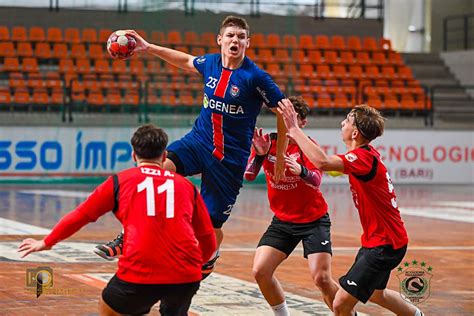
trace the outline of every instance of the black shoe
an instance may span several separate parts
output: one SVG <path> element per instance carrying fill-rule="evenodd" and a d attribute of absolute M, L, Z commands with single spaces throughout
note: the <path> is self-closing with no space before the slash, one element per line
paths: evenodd
<path fill-rule="evenodd" d="M 209 276 L 213 271 L 215 267 L 215 264 L 220 255 L 219 251 L 217 251 L 215 256 L 212 258 L 202 266 L 202 280 L 203 280 Z"/>
<path fill-rule="evenodd" d="M 110 261 L 113 260 L 122 254 L 123 240 L 123 233 L 120 233 L 115 239 L 105 244 L 99 245 L 97 245 L 93 251 L 98 255 L 103 258 Z"/>

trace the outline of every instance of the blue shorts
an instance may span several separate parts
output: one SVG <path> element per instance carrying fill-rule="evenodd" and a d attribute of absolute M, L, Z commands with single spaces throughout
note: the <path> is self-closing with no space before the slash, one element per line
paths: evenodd
<path fill-rule="evenodd" d="M 239 166 L 228 164 L 219 160 L 196 139 L 192 131 L 182 138 L 172 143 L 168 147 L 168 158 L 173 161 L 177 168 L 177 172 L 184 176 L 188 176 L 201 173 L 201 194 L 209 212 L 214 228 L 221 228 L 223 224 L 228 218 L 233 207 L 236 201 L 237 196 L 242 185 L 245 166 Z"/>

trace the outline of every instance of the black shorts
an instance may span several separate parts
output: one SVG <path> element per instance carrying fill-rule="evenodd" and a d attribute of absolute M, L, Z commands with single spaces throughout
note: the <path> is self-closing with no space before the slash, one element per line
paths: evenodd
<path fill-rule="evenodd" d="M 258 247 L 263 246 L 269 246 L 277 249 L 289 256 L 298 244 L 302 240 L 304 252 L 304 257 L 307 258 L 309 254 L 325 252 L 331 254 L 332 254 L 330 233 L 331 222 L 328 213 L 317 220 L 309 223 L 294 223 L 282 221 L 274 216 L 270 225 L 259 241 Z"/>
<path fill-rule="evenodd" d="M 372 295 L 375 290 L 382 290 L 386 288 L 390 276 L 391 270 L 397 267 L 404 258 L 407 248 L 406 246 L 395 250 L 389 245 L 385 245 L 372 248 L 360 248 L 354 263 L 346 275 L 342 276 L 339 280 L 341 287 L 361 302 L 366 303 Z"/>
<path fill-rule="evenodd" d="M 122 314 L 140 315 L 149 313 L 154 304 L 161 300 L 160 309 L 160 315 L 179 316 L 186 316 L 193 297 L 199 288 L 200 281 L 191 283 L 177 284 L 137 284 L 124 281 L 114 275 L 102 292 L 102 299 L 115 311 Z"/>

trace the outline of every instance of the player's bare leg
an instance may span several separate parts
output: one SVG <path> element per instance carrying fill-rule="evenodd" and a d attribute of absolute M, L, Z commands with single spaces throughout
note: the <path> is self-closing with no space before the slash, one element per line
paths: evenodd
<path fill-rule="evenodd" d="M 115 312 L 108 304 L 104 302 L 101 296 L 100 295 L 99 304 L 99 314 L 102 316 L 113 316 L 122 315 L 122 314 Z"/>
<path fill-rule="evenodd" d="M 385 289 L 383 290 L 376 290 L 372 295 L 369 300 L 374 303 L 383 307 L 391 311 L 397 315 L 405 316 L 419 316 L 424 315 L 416 307 L 403 299 L 400 294 L 392 290 Z M 418 312 L 420 314 L 415 314 Z"/>
<path fill-rule="evenodd" d="M 328 307 L 333 311 L 333 302 L 336 294 L 339 288 L 336 282 L 332 279 L 331 266 L 331 255 L 328 253 L 316 253 L 308 255 L 308 262 L 310 273 L 314 283 L 320 290 L 322 294 L 324 300 Z"/>
<path fill-rule="evenodd" d="M 279 282 L 274 275 L 276 268 L 286 259 L 287 255 L 281 251 L 269 246 L 261 246 L 257 248 L 255 255 L 252 272 L 255 279 L 256 280 L 261 291 L 266 300 L 272 308 L 285 302 L 285 298 L 283 290 Z"/>
<path fill-rule="evenodd" d="M 355 306 L 358 302 L 358 300 L 342 288 L 339 288 L 335 296 L 333 304 L 333 310 L 336 316 L 350 316 L 355 315 L 355 311 L 354 308 Z"/>

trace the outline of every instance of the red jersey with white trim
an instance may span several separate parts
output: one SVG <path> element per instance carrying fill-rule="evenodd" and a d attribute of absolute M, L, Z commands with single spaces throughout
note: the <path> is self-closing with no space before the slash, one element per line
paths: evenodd
<path fill-rule="evenodd" d="M 229 69 L 222 66 L 221 54 L 208 54 L 203 56 L 196 57 L 193 62 L 195 67 L 203 76 L 204 84 L 203 106 L 199 115 L 195 122 L 192 133 L 196 140 L 219 160 L 245 168 L 250 152 L 250 148 L 257 117 L 263 104 L 272 107 L 276 107 L 278 102 L 285 97 L 270 76 L 246 56 L 238 69 Z"/>
<path fill-rule="evenodd" d="M 199 237 L 214 233 L 207 209 L 197 189 L 185 178 L 173 172 L 162 169 L 156 166 L 140 166 L 117 173 L 118 181 L 114 183 L 113 176 L 109 178 L 94 191 L 76 210 L 90 221 L 96 221 L 99 217 L 112 209 L 116 209 L 115 215 L 124 227 L 123 254 L 119 258 L 117 276 L 127 282 L 143 284 L 174 284 L 194 282 L 201 280 L 202 253 L 198 241 Z M 64 239 L 66 229 L 59 229 L 55 228 L 45 241 L 48 245 Z"/>
<path fill-rule="evenodd" d="M 318 186 L 311 185 L 304 181 L 299 175 L 295 175 L 287 169 L 285 171 L 285 181 L 281 180 L 276 184 L 273 180 L 274 167 L 276 160 L 276 136 L 271 137 L 271 146 L 268 153 L 265 158 L 262 165 L 266 177 L 268 197 L 271 210 L 274 212 L 276 217 L 282 221 L 294 223 L 308 223 L 317 220 L 326 214 L 328 210 L 327 204 Z M 295 158 L 298 163 L 304 166 L 309 170 L 318 173 L 321 178 L 321 171 L 310 162 L 295 143 L 290 143 L 287 148 L 286 155 Z M 255 152 L 253 149 L 249 160 L 250 164 L 255 157 Z M 268 139 L 269 135 L 264 135 Z"/>
<path fill-rule="evenodd" d="M 398 249 L 408 244 L 408 236 L 397 205 L 396 198 L 393 185 L 387 170 L 380 157 L 380 155 L 371 144 L 351 151 L 343 155 L 337 155 L 343 160 L 344 166 L 344 173 L 348 174 L 354 203 L 358 210 L 363 230 L 361 241 L 363 247 L 371 248 L 383 245 L 391 245 L 394 249 Z"/>

